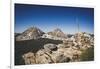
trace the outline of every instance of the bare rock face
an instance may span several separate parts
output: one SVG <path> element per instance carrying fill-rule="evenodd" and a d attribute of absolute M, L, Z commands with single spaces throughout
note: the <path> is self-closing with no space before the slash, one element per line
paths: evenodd
<path fill-rule="evenodd" d="M 64 55 L 64 54 L 57 51 L 52 51 L 52 53 L 46 52 L 42 50 L 39 50 L 36 55 L 36 62 L 39 64 L 54 63 L 59 63 L 70 62 L 72 60 L 70 58 Z M 41 61 L 41 59 L 42 59 L 42 60 Z"/>
<path fill-rule="evenodd" d="M 36 60 L 35 55 L 35 54 L 31 52 L 25 54 L 21 57 L 23 58 L 25 62 L 23 62 L 27 65 L 28 64 L 35 64 L 36 62 L 35 58 Z"/>
<path fill-rule="evenodd" d="M 58 44 L 57 47 L 60 48 L 65 48 L 67 46 L 63 44 Z"/>
<path fill-rule="evenodd" d="M 25 31 L 20 35 L 16 37 L 16 40 L 21 41 L 19 40 L 24 40 L 37 39 L 41 37 L 44 33 L 45 32 L 42 32 L 39 28 L 33 27 L 30 28 Z"/>
<path fill-rule="evenodd" d="M 45 50 L 49 52 L 52 51 L 57 50 L 57 45 L 56 44 L 52 44 L 48 43 L 50 44 L 45 44 L 44 47 Z"/>
<path fill-rule="evenodd" d="M 75 38 L 77 45 L 81 48 L 79 49 L 84 49 L 84 50 L 93 46 L 94 46 L 94 42 L 93 44 L 94 40 L 94 39 L 90 34 L 83 32 L 79 32 L 81 33 L 77 33 L 75 36 Z"/>
<path fill-rule="evenodd" d="M 81 51 L 80 50 L 76 50 L 70 47 L 71 48 L 62 48 L 58 49 L 59 54 L 60 53 L 63 53 L 65 57 L 70 58 L 70 62 L 73 61 L 74 61 L 73 58 L 76 53 L 78 57 L 74 60 L 78 59 L 76 60 L 78 60 L 80 55 L 81 55 Z"/>
<path fill-rule="evenodd" d="M 45 52 L 45 50 L 43 49 L 41 50 L 39 50 L 36 54 L 36 63 L 39 64 L 40 64 L 53 63 L 55 62 L 53 60 L 50 53 Z"/>

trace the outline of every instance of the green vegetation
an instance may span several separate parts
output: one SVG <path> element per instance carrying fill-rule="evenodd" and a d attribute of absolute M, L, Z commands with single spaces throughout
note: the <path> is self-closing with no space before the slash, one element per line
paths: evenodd
<path fill-rule="evenodd" d="M 89 48 L 84 51 L 83 52 L 81 56 L 80 57 L 81 61 L 93 61 L 94 59 L 94 48 L 92 47 L 93 48 Z"/>

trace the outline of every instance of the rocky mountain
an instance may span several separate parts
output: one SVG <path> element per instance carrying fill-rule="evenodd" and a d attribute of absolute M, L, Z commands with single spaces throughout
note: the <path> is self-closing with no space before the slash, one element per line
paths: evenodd
<path fill-rule="evenodd" d="M 64 33 L 63 33 L 61 29 L 57 28 L 52 31 L 47 33 L 42 36 L 43 38 L 47 38 L 57 40 L 63 40 L 67 38 L 67 35 Z"/>
<path fill-rule="evenodd" d="M 46 33 L 45 33 L 38 28 L 36 27 L 31 27 L 29 28 L 23 32 L 19 34 L 16 34 L 15 32 L 15 36 L 17 41 L 24 40 L 36 39 L 41 38 L 47 38 L 57 40 L 62 40 L 67 38 L 67 35 L 64 33 L 63 33 L 61 29 L 57 28 L 50 32 Z"/>
<path fill-rule="evenodd" d="M 67 38 L 67 35 L 64 34 L 61 29 L 57 28 L 55 29 L 53 30 L 55 31 L 48 32 L 48 34 L 53 36 L 58 37 Z"/>
<path fill-rule="evenodd" d="M 45 33 L 38 28 L 36 27 L 31 27 L 29 28 L 23 32 L 23 33 L 16 37 L 16 40 L 21 41 L 19 40 L 24 40 L 37 39 L 41 37 L 41 36 Z"/>

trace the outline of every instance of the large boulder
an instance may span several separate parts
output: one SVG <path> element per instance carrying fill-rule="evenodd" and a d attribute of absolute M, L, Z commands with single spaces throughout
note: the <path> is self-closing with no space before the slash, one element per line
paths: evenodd
<path fill-rule="evenodd" d="M 48 52 L 57 50 L 57 46 L 58 45 L 54 44 L 48 43 L 50 44 L 45 44 L 44 47 L 45 50 L 48 51 Z"/>
<path fill-rule="evenodd" d="M 27 66 L 27 64 L 35 64 L 36 62 L 35 58 L 35 54 L 31 52 L 27 52 L 29 53 L 25 53 L 22 57 L 24 60 L 24 62 Z"/>
<path fill-rule="evenodd" d="M 39 50 L 36 54 L 36 63 L 39 64 L 54 63 L 54 59 L 53 61 L 51 54 L 47 52 L 43 49 Z"/>

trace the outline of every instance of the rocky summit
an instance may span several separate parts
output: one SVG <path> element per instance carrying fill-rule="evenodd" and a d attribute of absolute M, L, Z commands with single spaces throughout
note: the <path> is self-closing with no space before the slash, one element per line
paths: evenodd
<path fill-rule="evenodd" d="M 48 32 L 48 34 L 56 37 L 67 38 L 67 35 L 64 34 L 61 29 L 57 28 L 55 29 L 53 30 L 55 31 Z"/>
<path fill-rule="evenodd" d="M 24 40 L 37 39 L 41 37 L 41 36 L 45 33 L 38 28 L 36 27 L 32 27 L 30 28 L 29 28 L 23 32 L 23 33 L 16 37 L 16 39 L 17 41 Z"/>
<path fill-rule="evenodd" d="M 67 37 L 68 36 L 64 33 L 63 33 L 61 29 L 57 28 L 52 31 L 45 34 L 43 34 L 42 38 L 47 38 L 57 40 L 65 40 Z"/>

